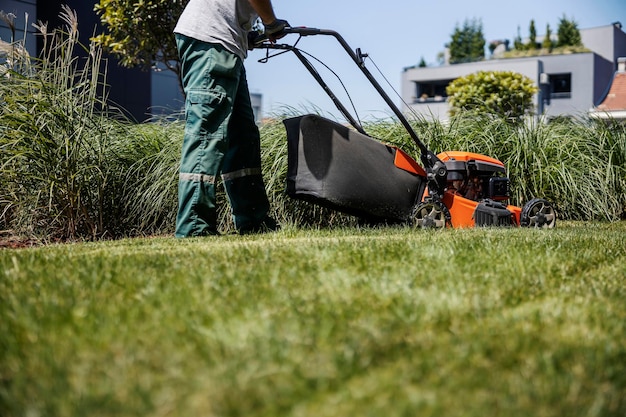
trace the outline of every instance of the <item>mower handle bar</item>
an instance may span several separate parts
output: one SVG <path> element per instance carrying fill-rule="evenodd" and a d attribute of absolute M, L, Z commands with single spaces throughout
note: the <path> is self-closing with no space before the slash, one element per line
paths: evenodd
<path fill-rule="evenodd" d="M 361 52 L 360 47 L 353 51 L 350 46 L 340 34 L 333 30 L 305 27 L 286 27 L 282 32 L 286 34 L 296 34 L 302 37 L 318 35 L 333 36 L 357 65 L 361 70 L 394 113 L 398 118 L 423 153 L 427 151 L 426 147 L 419 138 L 410 125 L 406 118 L 365 66 L 364 59 L 368 55 Z M 255 43 L 254 47 L 260 49 L 268 49 L 291 50 L 295 52 L 295 45 L 273 43 L 267 42 L 267 37 L 262 36 L 258 41 L 264 41 Z M 354 127 L 360 130 L 359 126 Z M 344 114 L 344 109 L 340 109 Z"/>
<path fill-rule="evenodd" d="M 430 194 L 442 198 L 447 176 L 447 170 L 444 163 L 422 142 L 404 115 L 366 67 L 364 61 L 367 54 L 361 52 L 360 48 L 353 50 L 341 35 L 337 32 L 332 30 L 304 27 L 285 27 L 283 34 L 296 34 L 302 37 L 318 35 L 333 36 L 353 60 L 393 112 L 419 148 L 421 153 L 421 159 L 427 171 Z M 262 43 L 255 42 L 254 48 L 292 51 L 305 66 L 326 92 L 341 112 L 359 132 L 366 134 L 364 130 L 340 101 L 336 97 L 314 68 L 295 45 L 269 42 L 261 37 L 259 39 Z"/>

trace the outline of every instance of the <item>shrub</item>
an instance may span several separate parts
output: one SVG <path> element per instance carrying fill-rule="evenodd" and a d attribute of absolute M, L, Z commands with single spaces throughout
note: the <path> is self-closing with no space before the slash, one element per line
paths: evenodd
<path fill-rule="evenodd" d="M 480 71 L 469 75 L 455 79 L 446 89 L 449 99 L 451 116 L 462 110 L 470 110 L 499 115 L 507 119 L 518 120 L 532 110 L 532 96 L 537 92 L 537 88 L 531 80 L 521 74 L 510 71 Z"/>
<path fill-rule="evenodd" d="M 121 65 L 128 67 L 142 67 L 149 70 L 157 61 L 165 67 L 179 75 L 178 57 L 173 34 L 173 30 L 180 15 L 189 0 L 147 0 L 137 1 L 115 0 L 99 0 L 93 7 L 107 32 L 96 36 L 93 41 L 104 47 L 118 58 Z"/>
<path fill-rule="evenodd" d="M 557 41 L 557 47 L 572 46 L 582 46 L 582 41 L 578 25 L 574 20 L 567 19 L 565 15 L 560 19 L 557 31 L 558 40 Z"/>

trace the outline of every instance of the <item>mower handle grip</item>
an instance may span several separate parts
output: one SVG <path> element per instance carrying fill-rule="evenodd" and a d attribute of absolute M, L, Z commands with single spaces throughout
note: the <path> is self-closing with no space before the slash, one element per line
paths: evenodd
<path fill-rule="evenodd" d="M 319 34 L 324 31 L 323 29 L 304 27 L 306 26 L 301 26 L 297 27 L 287 27 L 284 29 L 284 33 L 289 34 L 298 34 L 302 36 L 306 36 L 315 35 Z"/>
<path fill-rule="evenodd" d="M 320 35 L 330 35 L 335 37 L 341 41 L 342 43 L 343 39 L 337 31 L 316 28 L 312 28 L 303 26 L 297 27 L 285 27 L 282 32 L 285 34 L 296 34 L 303 37 L 307 36 Z M 265 34 L 261 33 L 254 38 L 254 42 L 253 46 L 256 48 L 262 49 L 268 46 L 268 38 Z"/>

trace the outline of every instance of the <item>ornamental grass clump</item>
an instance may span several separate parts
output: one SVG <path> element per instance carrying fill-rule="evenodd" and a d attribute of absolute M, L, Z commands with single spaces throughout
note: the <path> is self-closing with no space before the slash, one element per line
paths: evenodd
<path fill-rule="evenodd" d="M 2 185 L 0 192 L 0 228 L 22 234 L 28 234 L 47 239 L 63 239 L 83 237 L 94 238 L 113 234 L 115 230 L 121 228 L 119 208 L 115 196 L 119 183 L 120 161 L 114 157 L 116 146 L 115 142 L 120 124 L 114 120 L 120 116 L 109 111 L 106 102 L 106 81 L 101 50 L 95 47 L 87 48 L 79 43 L 77 15 L 65 6 L 61 15 L 66 27 L 49 33 L 45 24 L 36 25 L 43 39 L 43 54 L 26 70 L 18 71 L 8 68 L 0 88 L 3 104 L 0 108 L 0 170 Z M 85 48 L 85 58 L 79 58 L 76 53 L 78 48 Z"/>
<path fill-rule="evenodd" d="M 122 153 L 128 165 L 117 198 L 123 208 L 124 223 L 128 225 L 124 235 L 145 235 L 169 233 L 173 234 L 177 207 L 179 164 L 184 131 L 184 122 L 180 119 L 156 118 L 147 123 L 128 125 L 124 138 L 120 138 L 120 142 L 126 144 Z"/>

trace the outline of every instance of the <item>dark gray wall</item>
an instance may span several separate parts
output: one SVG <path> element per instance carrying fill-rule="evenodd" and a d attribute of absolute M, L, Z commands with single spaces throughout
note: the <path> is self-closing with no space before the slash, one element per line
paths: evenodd
<path fill-rule="evenodd" d="M 14 26 L 15 24 L 15 39 L 11 39 L 13 35 L 8 25 L 4 21 L 0 21 L 0 39 L 6 42 L 27 40 L 25 46 L 28 52 L 35 54 L 36 50 L 36 39 L 34 35 L 35 30 L 31 24 L 36 22 L 36 6 L 37 0 L 1 0 L 0 9 L 7 14 L 11 13 L 15 15 Z M 26 37 L 24 35 L 25 28 L 27 32 Z M 28 22 L 26 19 L 26 14 L 28 14 Z"/>
<path fill-rule="evenodd" d="M 0 10 L 15 14 L 16 40 L 24 40 L 25 13 L 28 13 L 26 48 L 31 55 L 38 55 L 42 47 L 41 38 L 36 36 L 32 24 L 38 21 L 47 22 L 49 28 L 55 28 L 61 26 L 63 21 L 59 18 L 62 3 L 77 11 L 80 36 L 83 44 L 88 45 L 95 28 L 99 28 L 97 15 L 93 10 L 96 0 L 1 0 L 0 5 Z M 139 121 L 145 120 L 151 104 L 151 73 L 135 69 L 121 68 L 113 57 L 107 57 L 109 62 L 108 69 L 109 99 L 125 110 L 128 115 Z M 0 22 L 0 38 L 8 43 L 11 39 L 11 32 L 5 22 Z"/>

